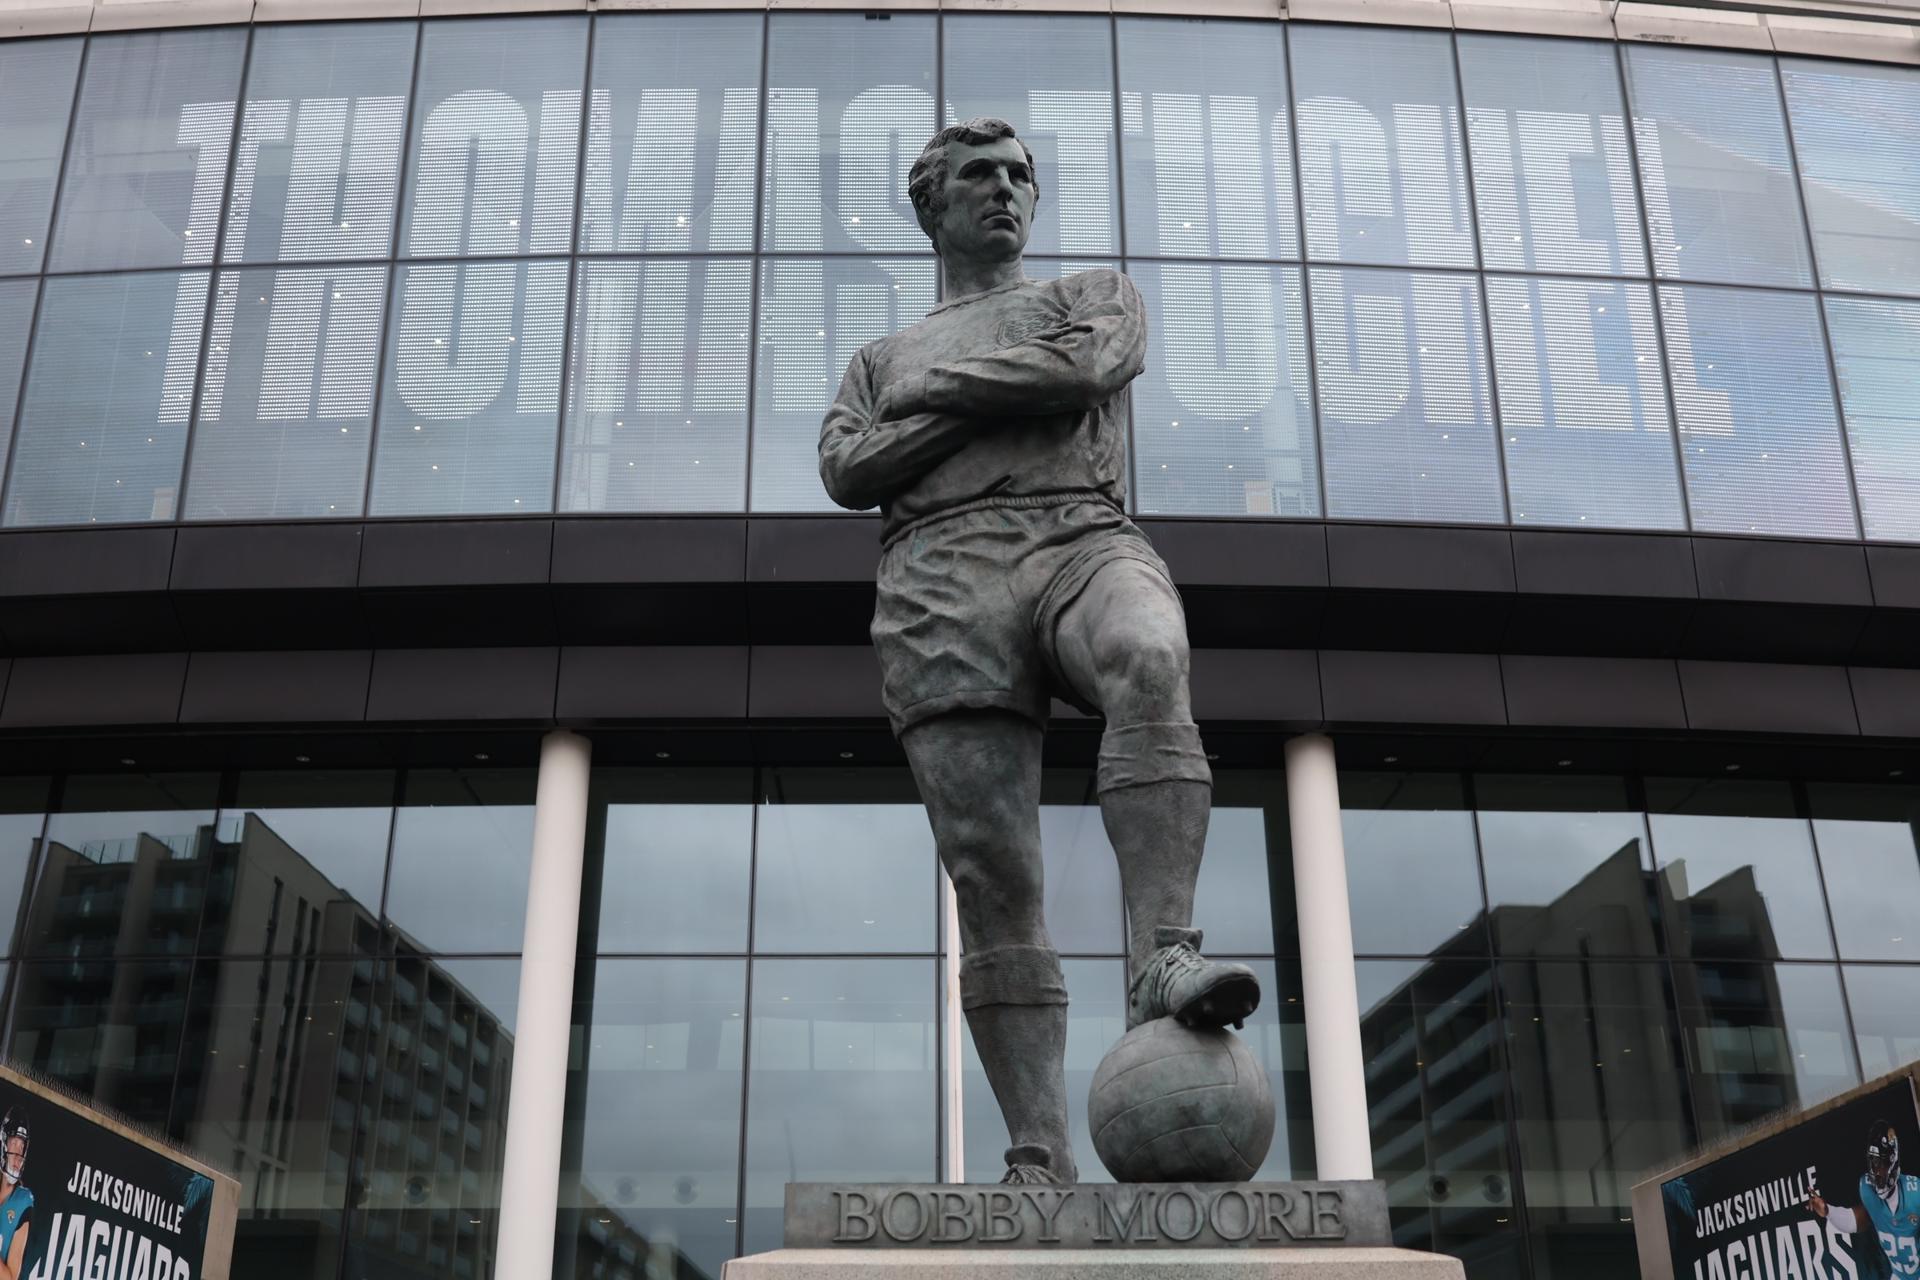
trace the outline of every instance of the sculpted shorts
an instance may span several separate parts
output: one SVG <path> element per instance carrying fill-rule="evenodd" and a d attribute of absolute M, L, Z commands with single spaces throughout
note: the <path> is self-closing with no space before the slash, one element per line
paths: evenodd
<path fill-rule="evenodd" d="M 944 515 L 906 530 L 884 550 L 878 576 L 878 599 L 871 632 L 882 670 L 883 698 L 896 735 L 924 719 L 957 709 L 1002 709 L 1045 725 L 1055 695 L 1091 714 L 1098 711 L 1062 676 L 1054 649 L 1058 621 L 1103 565 L 1122 558 L 1144 562 L 1172 584 L 1166 567 L 1144 535 L 1123 513 L 1097 498 L 1017 498 Z"/>

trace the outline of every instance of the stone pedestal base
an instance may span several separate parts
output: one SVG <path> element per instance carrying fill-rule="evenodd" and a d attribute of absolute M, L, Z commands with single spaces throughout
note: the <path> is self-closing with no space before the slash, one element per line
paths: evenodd
<path fill-rule="evenodd" d="M 783 1249 L 726 1262 L 721 1280 L 1028 1280 L 1268 1280 L 1463 1280 L 1462 1263 L 1451 1257 L 1384 1247 L 1281 1249 L 953 1249 Z"/>

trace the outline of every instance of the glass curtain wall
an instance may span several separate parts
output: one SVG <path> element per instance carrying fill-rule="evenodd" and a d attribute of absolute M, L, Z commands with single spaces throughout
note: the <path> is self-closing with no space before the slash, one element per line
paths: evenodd
<path fill-rule="evenodd" d="M 1008 1137 L 957 1010 L 941 1002 L 941 882 L 928 823 L 906 770 L 793 768 L 690 770 L 662 768 L 595 771 L 555 1275 L 587 1277 L 620 1271 L 712 1280 L 728 1257 L 777 1247 L 785 1182 L 925 1180 L 954 1171 L 970 1181 L 998 1181 Z M 1270 1073 L 1280 1119 L 1263 1177 L 1312 1176 L 1311 1119 L 1291 925 L 1276 938 L 1275 921 L 1293 918 L 1284 863 L 1276 864 L 1285 825 L 1283 780 L 1274 774 L 1222 774 L 1196 906 L 1212 954 L 1244 957 L 1260 970 L 1268 997 L 1243 1034 Z M 1049 771 L 1041 797 L 1046 911 L 1070 988 L 1069 1107 L 1083 1179 L 1107 1180 L 1085 1130 L 1086 1091 L 1098 1062 L 1124 1030 L 1125 932 L 1119 878 L 1086 772 Z M 947 1148 L 945 1037 L 961 1036 L 961 1150 Z"/>
<path fill-rule="evenodd" d="M 1915 1056 L 1910 994 L 1920 975 L 1920 787 L 1693 778 L 1404 773 L 1385 763 L 1341 778 L 1375 1160 L 1403 1243 L 1458 1254 L 1475 1277 L 1599 1278 L 1632 1272 L 1629 1184 L 1648 1169 L 1785 1106 L 1809 1104 Z M 189 1146 L 242 1181 L 242 1266 L 319 1279 L 491 1273 L 531 833 L 532 773 L 507 769 L 331 771 L 288 767 L 226 774 L 123 771 L 0 780 L 0 903 L 9 903 L 7 1056 Z M 682 767 L 595 770 L 555 1270 L 570 1277 L 624 1268 L 712 1278 L 726 1258 L 777 1242 L 780 1186 L 791 1179 L 993 1178 L 1006 1138 L 975 1061 L 963 1046 L 961 1151 L 946 1148 L 944 1047 L 963 1024 L 940 1000 L 941 892 L 931 840 L 904 770 Z M 1220 774 L 1196 911 L 1212 954 L 1245 958 L 1260 970 L 1268 997 L 1244 1034 L 1273 1079 L 1280 1125 L 1263 1177 L 1313 1174 L 1283 778 L 1236 770 Z M 1042 789 L 1048 913 L 1074 998 L 1067 1067 L 1078 1121 L 1090 1072 L 1124 1023 L 1123 909 L 1112 858 L 1084 772 L 1053 770 Z M 889 1125 L 844 1122 L 881 1097 Z M 1086 1175 L 1103 1176 L 1080 1133 Z"/>
<path fill-rule="evenodd" d="M 1691 778 L 1406 773 L 1343 773 L 1342 803 L 1377 1174 L 1386 1180 L 1398 1239 L 1463 1256 L 1470 1276 L 1586 1280 L 1635 1272 L 1629 1188 L 1648 1171 L 1786 1107 L 1808 1105 L 1913 1058 L 1917 1043 L 1901 995 L 1920 983 L 1920 953 L 1907 925 L 1920 903 L 1920 788 L 1896 785 L 1814 785 Z"/>
<path fill-rule="evenodd" d="M 784 12 L 554 14 L 184 29 L 0 42 L 0 399 L 8 461 L 0 517 L 5 526 L 570 512 L 830 512 L 814 456 L 819 422 L 854 349 L 915 321 L 937 301 L 937 268 L 904 190 L 908 167 L 938 120 L 1007 117 L 1035 150 L 1042 192 L 1032 247 L 1036 280 L 1103 265 L 1131 273 L 1151 314 L 1152 345 L 1132 400 L 1132 505 L 1142 515 L 1395 520 L 1917 540 L 1920 398 L 1920 69 L 1704 49 L 1372 26 L 1065 14 Z"/>
<path fill-rule="evenodd" d="M 224 774 L 122 772 L 0 782 L 0 898 L 10 904 L 8 1058 L 188 1147 L 241 1182 L 235 1273 L 314 1279 L 491 1275 L 517 1002 L 521 924 L 529 868 L 533 774 L 514 770 L 325 772 L 287 761 L 287 769 Z"/>

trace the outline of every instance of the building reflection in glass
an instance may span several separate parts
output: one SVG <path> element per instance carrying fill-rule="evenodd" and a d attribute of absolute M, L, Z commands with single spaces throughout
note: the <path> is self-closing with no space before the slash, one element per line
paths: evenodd
<path fill-rule="evenodd" d="M 1621 1276 L 1635 1267 L 1629 1188 L 1648 1169 L 1781 1109 L 1807 1106 L 1859 1082 L 1858 1052 L 1885 1061 L 1877 1039 L 1852 1039 L 1812 830 L 1785 784 L 1477 775 L 1467 793 L 1454 780 L 1371 774 L 1342 779 L 1357 937 L 1363 916 L 1396 918 L 1425 954 L 1357 962 L 1376 1170 L 1387 1183 L 1397 1240 L 1462 1256 L 1474 1280 L 1530 1274 L 1543 1280 Z M 1838 820 L 1879 818 L 1889 799 L 1830 812 L 1821 841 L 1870 843 Z M 1883 867 L 1914 859 L 1887 823 L 1872 851 Z M 1444 859 L 1465 879 L 1450 895 L 1419 893 Z M 1886 987 L 1887 965 L 1848 971 L 1848 994 Z M 1470 875 L 1476 850 L 1485 899 L 1470 915 L 1458 904 L 1482 891 Z M 1399 906 L 1374 913 L 1375 901 L 1398 897 Z"/>
<path fill-rule="evenodd" d="M 90 799 L 86 782 L 69 781 L 67 801 L 102 802 L 87 812 L 54 814 L 42 840 L 16 985 L 12 1059 L 184 1144 L 242 1182 L 235 1274 L 325 1278 L 339 1274 L 343 1251 L 354 1277 L 481 1276 L 491 1274 L 519 964 L 517 957 L 455 958 L 431 955 L 408 933 L 379 925 L 392 810 L 391 774 L 242 779 L 239 796 L 263 801 L 215 815 L 195 803 L 201 779 L 118 781 Z"/>

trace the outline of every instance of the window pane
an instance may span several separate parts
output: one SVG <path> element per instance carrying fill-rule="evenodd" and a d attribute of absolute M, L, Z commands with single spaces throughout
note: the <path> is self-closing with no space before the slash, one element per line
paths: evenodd
<path fill-rule="evenodd" d="M 373 515 L 540 512 L 550 509 L 557 425 L 560 354 L 568 266 L 560 262 L 490 262 L 405 267 L 400 270 L 381 394 L 372 501 Z"/>
<path fill-rule="evenodd" d="M 1294 259 L 1299 253 L 1283 28 L 1275 23 L 1122 17 L 1117 22 L 1128 250 L 1135 255 Z"/>
<path fill-rule="evenodd" d="M 1808 1106 L 1860 1082 L 1850 1045 L 1837 968 L 1830 965 L 1719 963 L 1675 964 L 1675 977 L 1702 1143 L 1713 1143 L 1780 1111 Z"/>
<path fill-rule="evenodd" d="M 1840 957 L 1855 960 L 1920 960 L 1920 791 L 1910 787 L 1819 785 L 1809 787 L 1813 816 L 1813 829 Z"/>
<path fill-rule="evenodd" d="M 1138 263 L 1130 269 L 1150 317 L 1146 373 L 1133 386 L 1139 510 L 1144 514 L 1312 516 L 1319 513 L 1319 487 L 1299 269 L 1266 266 Z"/>
<path fill-rule="evenodd" d="M 818 443 L 822 420 L 858 347 L 918 322 L 935 304 L 935 266 L 932 259 L 777 259 L 763 263 L 755 379 L 751 511 L 836 511 L 819 478 Z"/>
<path fill-rule="evenodd" d="M 44 828 L 49 782 L 47 778 L 9 777 L 0 780 L 0 956 L 12 955 L 32 858 Z"/>
<path fill-rule="evenodd" d="M 1920 406 L 1916 406 L 1915 388 L 1920 385 L 1920 304 L 1827 298 L 1828 325 L 1863 524 L 1867 538 L 1920 540 Z"/>
<path fill-rule="evenodd" d="M 749 260 L 655 260 L 582 262 L 573 317 L 572 353 L 560 509 L 571 511 L 742 511 L 745 489 L 747 351 L 752 264 Z"/>
<path fill-rule="evenodd" d="M 1623 48 L 1634 114 L 1634 130 L 1656 275 L 1687 280 L 1810 286 L 1805 230 L 1793 178 L 1772 58 L 1748 53 L 1634 44 Z"/>
<path fill-rule="evenodd" d="M 1606 1280 L 1638 1273 L 1631 1213 L 1631 1187 L 1647 1171 L 1679 1159 L 1694 1143 L 1676 1012 L 1664 965 L 1553 962 L 1501 965 L 1509 1067 L 1535 1275 L 1543 1280 Z"/>
<path fill-rule="evenodd" d="M 0 269 L 5 272 L 31 272 L 40 268 L 56 178 L 65 143 L 82 44 L 79 38 L 44 40 L 12 40 L 0 47 L 0 117 L 9 123 L 0 142 Z"/>
<path fill-rule="evenodd" d="M 13 973 L 17 985 L 7 1060 L 155 1132 L 165 1132 L 185 1020 L 191 961 L 190 960 L 69 960 L 16 964 Z"/>
<path fill-rule="evenodd" d="M 1835 951 L 1824 911 L 1808 909 L 1823 898 L 1807 821 L 1791 816 L 1791 799 L 1784 784 L 1703 783 L 1658 779 L 1648 781 L 1649 822 L 1665 921 L 1674 955 L 1765 960 L 1780 958 L 1832 958 Z"/>
<path fill-rule="evenodd" d="M 751 1074 L 748 1086 L 744 1255 L 780 1247 L 785 1186 L 789 1182 L 922 1182 L 936 1177 L 936 963 L 930 959 L 804 959 L 755 961 L 752 976 Z M 851 1116 L 885 1117 L 885 1123 L 848 1123 Z"/>
<path fill-rule="evenodd" d="M 1402 1247 L 1440 1251 L 1473 1258 L 1473 1280 L 1518 1280 L 1526 1275 L 1513 1205 L 1505 1079 L 1496 1045 L 1498 1024 L 1491 968 L 1481 962 L 1359 961 L 1356 970 L 1375 1174 L 1386 1182 L 1394 1244 Z"/>
<path fill-rule="evenodd" d="M 666 252 L 750 250 L 754 215 L 755 145 L 759 104 L 760 18 L 745 14 L 603 14 L 596 19 L 579 243 L 584 251 Z"/>
<path fill-rule="evenodd" d="M 1219 955 L 1265 955 L 1276 951 L 1276 926 L 1290 941 L 1278 949 L 1297 953 L 1284 776 L 1253 771 L 1216 773 L 1214 799 L 1195 896 L 1194 923 L 1205 931 L 1205 951 Z M 1270 988 L 1264 1003 L 1274 1003 L 1279 996 Z"/>
<path fill-rule="evenodd" d="M 7 497 L 5 524 L 20 525 L 167 520 L 175 514 L 189 403 L 199 356 L 208 281 L 205 273 L 163 273 L 50 280 L 45 284 Z"/>
<path fill-rule="evenodd" d="M 1265 1067 L 1275 1104 L 1276 1130 L 1266 1159 L 1251 1181 L 1314 1178 L 1316 1164 L 1304 1018 L 1297 961 L 1249 960 L 1261 985 L 1263 1001 L 1239 1034 Z"/>
<path fill-rule="evenodd" d="M 1685 527 L 1678 473 L 1649 287 L 1631 282 L 1486 278 L 1508 484 L 1514 523 L 1674 529 Z"/>
<path fill-rule="evenodd" d="M 1299 135 L 1299 158 L 1307 253 L 1315 261 L 1470 267 L 1476 265 L 1450 34 L 1444 32 L 1296 25 L 1291 34 Z"/>
<path fill-rule="evenodd" d="M 191 519 L 346 517 L 360 515 L 364 498 L 373 386 L 387 286 L 386 268 L 369 266 L 223 272 L 219 278 L 188 482 L 185 515 Z"/>
<path fill-rule="evenodd" d="M 1832 287 L 1920 294 L 1920 71 L 1908 68 L 1787 59 L 1780 64 L 1793 130 L 1793 139 L 1823 284 Z"/>
<path fill-rule="evenodd" d="M 1844 468 L 1832 388 L 1815 300 L 1810 295 L 1662 286 L 1660 299 L 1694 527 L 1699 530 L 1853 538 L 1857 533 Z"/>
<path fill-rule="evenodd" d="M 778 252 L 928 252 L 931 245 L 918 225 L 906 188 L 910 168 L 935 130 L 934 93 L 936 22 L 932 15 L 895 13 L 874 21 L 864 14 L 775 13 L 770 16 L 764 247 Z"/>
<path fill-rule="evenodd" d="M 562 1169 L 561 1258 L 573 1257 L 573 1266 L 556 1266 L 554 1275 L 717 1276 L 734 1251 L 737 1205 L 746 965 L 744 960 L 599 960 L 594 963 L 591 1006 L 575 1010 L 575 1036 L 582 1049 L 568 1076 L 569 1114 L 579 1114 L 583 1141 L 578 1166 Z"/>
<path fill-rule="evenodd" d="M 1496 950 L 1505 955 L 1600 955 L 1651 957 L 1661 954 L 1643 816 L 1626 810 L 1625 782 L 1615 779 L 1564 779 L 1491 776 L 1477 781 L 1478 825 Z"/>
<path fill-rule="evenodd" d="M 1053 775 L 1044 780 L 1040 815 L 1044 917 L 1052 944 L 1063 953 L 1124 954 L 1127 948 L 1122 892 L 1117 858 L 1108 839 L 1090 776 L 1079 774 Z"/>
<path fill-rule="evenodd" d="M 28 954 L 69 956 L 77 959 L 132 954 L 192 956 L 203 908 L 217 779 L 214 774 L 127 774 L 121 775 L 74 775 L 65 780 L 57 811 L 48 820 L 22 951 Z"/>
<path fill-rule="evenodd" d="M 370 1064 L 367 1027 L 372 989 L 370 962 L 297 960 L 203 960 L 193 978 L 171 1131 L 241 1185 L 239 1219 L 233 1245 L 236 1274 L 329 1274 L 337 1265 L 348 1193 L 353 1118 L 361 1102 L 361 1077 Z M 302 1256 L 298 1272 L 288 1271 L 289 1251 L 296 1239 Z"/>
<path fill-rule="evenodd" d="M 1069 1134 L 1080 1183 L 1113 1183 L 1093 1146 L 1088 1126 L 1087 1100 L 1092 1078 L 1102 1059 L 1126 1031 L 1126 966 L 1122 960 L 1067 959 L 1061 962 L 1069 998 L 1065 1054 L 1065 1075 Z M 1007 1171 L 1004 1153 L 1010 1142 L 1007 1126 L 991 1089 L 972 1038 L 962 1022 L 963 1149 L 966 1161 L 965 1182 L 997 1183 Z"/>
<path fill-rule="evenodd" d="M 943 31 L 948 124 L 978 117 L 999 117 L 1011 123 L 1034 157 L 1039 198 L 1028 250 L 1036 254 L 1112 253 L 1118 249 L 1115 214 L 1113 56 L 1110 20 L 1104 17 L 958 14 L 944 17 Z"/>
<path fill-rule="evenodd" d="M 1920 1027 L 1912 1020 L 1913 992 L 1920 987 L 1920 968 L 1909 966 L 1880 966 L 1850 965 L 1842 969 L 1864 1078 L 1872 1079 L 1920 1059 Z"/>
<path fill-rule="evenodd" d="M 530 772 L 495 770 L 418 770 L 407 775 L 402 805 L 395 819 L 386 912 L 390 928 L 399 931 L 414 946 L 434 952 L 518 953 L 522 942 L 532 850 L 534 777 Z"/>
<path fill-rule="evenodd" d="M 1486 954 L 1484 914 L 1471 813 L 1466 810 L 1458 780 L 1451 775 L 1341 774 L 1342 831 L 1347 863 L 1354 950 L 1359 955 Z"/>
<path fill-rule="evenodd" d="M 1334 517 L 1498 522 L 1504 519 L 1478 283 L 1464 276 L 1316 269 L 1309 274 L 1329 514 Z"/>
<path fill-rule="evenodd" d="M 371 936 L 379 916 L 393 813 L 394 779 L 388 772 L 243 773 L 239 774 L 237 804 L 220 812 L 213 845 L 214 869 L 200 936 L 201 955 L 265 955 L 287 953 L 370 954 L 378 948 Z"/>
<path fill-rule="evenodd" d="M 211 263 L 232 138 L 235 104 L 248 32 L 243 26 L 92 36 L 58 208 L 51 265 L 58 271 Z"/>
<path fill-rule="evenodd" d="M 1644 276 L 1647 264 L 1631 166 L 1615 50 L 1609 43 L 1462 33 L 1458 46 L 1483 262 L 1489 268 Z"/>
<path fill-rule="evenodd" d="M 360 1141 L 365 1177 L 353 1223 L 354 1273 L 369 1280 L 410 1280 L 423 1275 L 492 1276 L 508 1111 L 519 961 L 507 959 L 434 961 L 403 955 L 385 966 L 381 1010 L 385 1033 L 377 1047 L 378 1069 L 364 1084 Z"/>
<path fill-rule="evenodd" d="M 564 251 L 570 248 L 588 23 L 585 18 L 555 16 L 446 20 L 423 23 L 402 244 L 405 256 L 486 255 Z"/>
<path fill-rule="evenodd" d="M 683 771 L 621 770 L 599 773 L 594 780 L 603 800 L 590 817 L 588 844 L 603 846 L 596 948 L 600 953 L 701 951 L 742 952 L 746 949 L 753 835 L 752 774 L 746 770 L 702 774 Z"/>
<path fill-rule="evenodd" d="M 222 261 L 260 262 L 386 257 L 390 251 L 400 168 L 400 147 L 414 57 L 415 23 L 262 25 L 254 35 Z"/>
<path fill-rule="evenodd" d="M 777 769 L 765 773 L 766 797 L 758 821 L 754 947 L 763 952 L 931 952 L 935 951 L 936 860 L 929 820 L 905 771 Z"/>
<path fill-rule="evenodd" d="M 0 281 L 0 406 L 10 403 L 17 406 L 25 349 L 39 287 L 38 281 L 30 279 Z M 0 456 L 4 456 L 12 430 L 13 414 L 0 407 Z"/>

